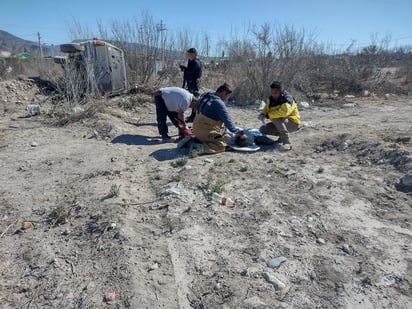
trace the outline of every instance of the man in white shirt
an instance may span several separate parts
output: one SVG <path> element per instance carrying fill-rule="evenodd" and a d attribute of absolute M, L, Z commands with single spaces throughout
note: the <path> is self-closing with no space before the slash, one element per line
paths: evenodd
<path fill-rule="evenodd" d="M 188 129 L 187 130 L 184 118 L 184 113 L 189 107 L 194 108 L 196 101 L 195 95 L 184 89 L 179 87 L 164 87 L 153 93 L 156 109 L 158 131 L 161 136 L 163 141 L 167 141 L 171 140 L 168 134 L 167 118 L 168 116 L 174 126 L 178 128 L 179 139 L 183 138 L 187 135 L 191 134 Z"/>

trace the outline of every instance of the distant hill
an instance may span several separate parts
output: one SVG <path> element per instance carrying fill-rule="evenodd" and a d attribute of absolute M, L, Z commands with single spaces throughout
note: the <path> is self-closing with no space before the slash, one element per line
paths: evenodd
<path fill-rule="evenodd" d="M 25 40 L 11 34 L 5 31 L 0 30 L 0 51 L 6 51 L 14 53 L 19 53 L 26 52 L 30 53 L 34 55 L 39 55 L 39 47 L 37 42 Z M 59 45 L 53 46 L 55 45 L 42 45 L 43 56 L 53 56 L 61 54 Z"/>

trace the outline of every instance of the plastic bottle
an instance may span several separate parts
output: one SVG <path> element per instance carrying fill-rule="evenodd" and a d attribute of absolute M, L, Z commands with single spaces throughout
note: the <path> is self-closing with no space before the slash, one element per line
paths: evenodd
<path fill-rule="evenodd" d="M 216 192 L 213 192 L 212 195 L 212 200 L 216 201 L 217 202 L 221 205 L 225 206 L 234 207 L 237 205 L 236 202 L 229 197 L 222 195 Z"/>

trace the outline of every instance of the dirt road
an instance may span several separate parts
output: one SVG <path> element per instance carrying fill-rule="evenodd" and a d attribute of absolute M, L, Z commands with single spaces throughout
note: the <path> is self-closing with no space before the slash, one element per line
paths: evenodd
<path fill-rule="evenodd" d="M 149 101 L 133 112 L 119 108 L 118 100 L 131 100 L 131 97 L 114 98 L 100 114 L 65 126 L 53 126 L 45 114 L 26 118 L 25 104 L 32 101 L 32 92 L 27 90 L 26 99 L 2 101 L 0 124 L 1 193 L 0 212 L 0 308 L 352 308 L 412 308 L 412 249 L 411 194 L 399 187 L 399 180 L 412 166 L 412 98 L 402 97 L 324 101 L 301 110 L 304 128 L 291 136 L 293 148 L 290 152 L 277 152 L 267 146 L 254 153 L 229 152 L 212 156 L 187 157 L 187 149 L 177 149 L 174 143 L 163 144 L 157 141 L 154 107 Z M 237 125 L 246 128 L 258 127 L 256 106 L 245 108 L 229 107 Z M 221 191 L 235 199 L 238 205 L 233 208 L 222 206 L 209 199 L 208 190 Z M 268 262 L 275 258 L 282 263 L 273 268 L 268 267 Z M 115 292 L 114 300 L 105 299 L 105 294 Z"/>

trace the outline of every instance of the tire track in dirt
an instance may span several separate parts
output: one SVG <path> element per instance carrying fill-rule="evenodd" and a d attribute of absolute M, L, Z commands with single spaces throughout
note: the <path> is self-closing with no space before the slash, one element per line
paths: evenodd
<path fill-rule="evenodd" d="M 163 233 L 166 209 L 155 210 L 156 196 L 150 187 L 150 171 L 147 164 L 153 161 L 148 154 L 159 146 L 141 147 L 135 145 L 113 144 L 103 140 L 89 139 L 90 130 L 78 125 L 65 128 L 48 128 L 33 126 L 30 119 L 24 119 L 14 128 L 8 128 L 7 139 L 2 140 L 4 146 L 2 152 L 2 215 L 1 230 L 6 232 L 2 236 L 1 253 L 13 257 L 13 264 L 2 262 L 3 286 L 10 290 L 21 289 L 14 297 L 5 296 L 6 303 L 20 305 L 27 302 L 44 307 L 101 306 L 104 293 L 112 291 L 116 292 L 114 303 L 123 308 L 178 308 L 175 279 L 167 242 Z M 36 221 L 35 228 L 18 234 L 13 234 L 24 220 Z M 119 196 L 108 195 L 112 185 L 119 186 Z M 31 279 L 42 275 L 49 276 L 37 283 Z M 49 305 L 45 305 L 43 297 L 49 299 Z M 38 295 L 30 294 L 33 289 Z M 21 189 L 16 188 L 17 183 Z"/>
<path fill-rule="evenodd" d="M 128 171 L 122 178 L 124 190 L 124 199 L 127 209 L 127 213 L 123 218 L 128 241 L 130 266 L 132 283 L 133 304 L 132 308 L 178 308 L 177 291 L 174 269 L 168 247 L 168 243 L 164 232 L 167 228 L 166 214 L 167 210 L 167 203 L 158 204 L 156 194 L 151 185 L 151 173 L 154 168 L 152 159 L 149 154 L 156 146 L 148 147 L 122 146 L 123 159 Z"/>

